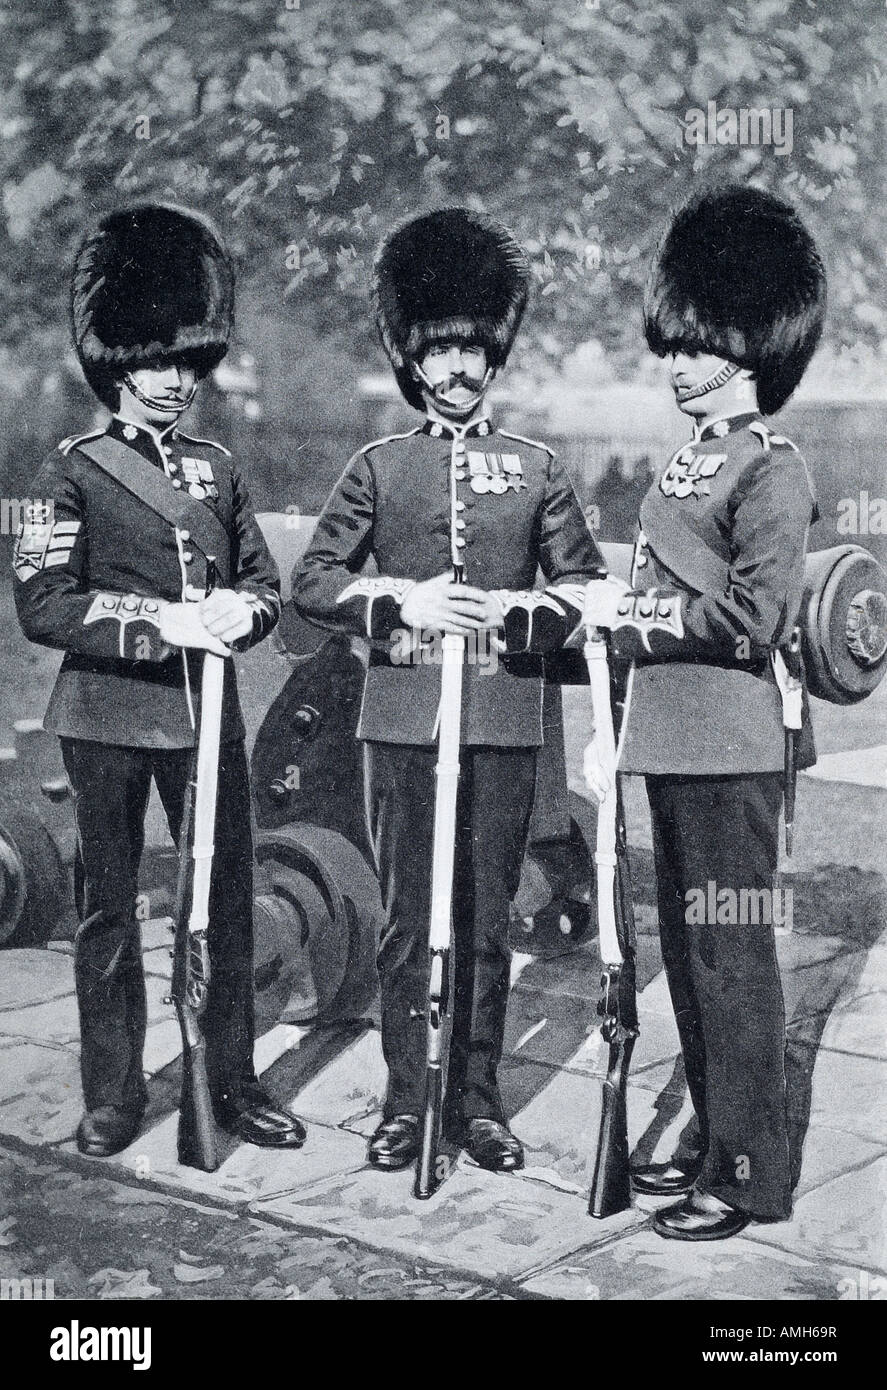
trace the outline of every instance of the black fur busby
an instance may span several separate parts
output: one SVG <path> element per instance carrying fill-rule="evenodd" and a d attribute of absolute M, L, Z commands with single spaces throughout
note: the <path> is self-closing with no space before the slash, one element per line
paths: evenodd
<path fill-rule="evenodd" d="M 820 338 L 825 314 L 827 280 L 815 242 L 789 203 L 751 186 L 729 184 L 699 192 L 675 214 L 657 250 L 645 290 L 644 313 L 646 338 L 652 350 L 661 356 L 674 351 L 705 352 L 729 359 L 755 374 L 759 407 L 766 415 L 781 409 L 797 386 Z"/>
<path fill-rule="evenodd" d="M 373 298 L 378 330 L 403 395 L 412 406 L 422 410 L 422 394 L 408 367 L 433 343 L 460 337 L 484 347 L 490 367 L 497 368 L 505 364 L 527 303 L 530 272 L 527 256 L 509 231 L 487 215 L 462 207 L 449 207 L 409 219 L 393 229 L 383 241 L 376 256 L 373 271 Z"/>
<path fill-rule="evenodd" d="M 71 314 L 74 345 L 86 378 L 102 400 L 113 408 L 117 403 L 113 383 L 128 371 L 173 362 L 189 364 L 202 378 L 225 356 L 233 323 L 234 277 L 232 262 L 211 220 L 202 214 L 169 204 L 143 203 L 109 213 L 84 240 L 75 258 L 71 290 Z"/>

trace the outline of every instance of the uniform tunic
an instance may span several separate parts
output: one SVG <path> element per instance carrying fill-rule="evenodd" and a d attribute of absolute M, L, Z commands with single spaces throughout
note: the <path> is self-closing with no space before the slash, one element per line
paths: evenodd
<path fill-rule="evenodd" d="M 808 529 L 817 512 L 809 475 L 797 450 L 753 412 L 708 424 L 675 455 L 643 500 L 633 570 L 634 588 L 680 606 L 682 633 L 618 629 L 613 636 L 613 653 L 635 663 L 621 752 L 620 770 L 645 774 L 651 810 L 663 957 L 681 1040 L 688 1084 L 699 1124 L 700 1188 L 757 1218 L 778 1220 L 790 1214 L 792 1182 L 785 1099 L 785 1015 L 772 926 L 785 905 L 770 897 L 776 872 L 784 738 L 781 701 L 771 665 L 772 652 L 789 638 L 798 614 Z M 719 901 L 771 904 L 747 920 L 696 921 L 691 903 Z M 799 762 L 804 767 L 815 759 L 806 717 Z"/>
<path fill-rule="evenodd" d="M 243 592 L 253 610 L 253 630 L 235 645 L 242 650 L 265 637 L 279 618 L 279 576 L 255 520 L 240 470 L 224 447 L 172 428 L 157 435 L 114 418 L 108 429 L 66 442 L 45 460 L 32 485 L 33 502 L 14 549 L 15 597 L 21 627 L 31 640 L 66 651 L 44 723 L 58 734 L 72 789 L 78 840 L 75 886 L 80 924 L 75 943 L 75 968 L 81 1029 L 81 1072 L 87 1109 L 111 1104 L 138 1115 L 146 1103 L 142 1058 L 146 1019 L 145 990 L 135 903 L 145 815 L 153 776 L 174 838 L 178 839 L 195 735 L 188 702 L 198 717 L 202 653 L 169 649 L 159 637 L 160 600 L 177 602 L 204 592 L 207 556 L 216 557 L 219 585 Z M 246 1104 L 257 1082 L 253 1068 L 252 935 L 252 852 L 248 774 L 233 663 L 226 664 L 209 942 L 211 981 L 204 1024 L 211 1091 L 220 1119 Z"/>
<path fill-rule="evenodd" d="M 503 1118 L 495 1074 L 501 1051 L 509 980 L 508 916 L 525 848 L 535 777 L 535 749 L 542 743 L 542 656 L 562 643 L 572 624 L 561 604 L 531 590 L 539 567 L 550 581 L 581 582 L 604 568 L 568 476 L 550 450 L 482 420 L 462 430 L 429 420 L 410 432 L 371 444 L 352 459 L 321 514 L 312 543 L 292 579 L 297 611 L 318 624 L 369 638 L 371 651 L 358 732 L 367 747 L 370 825 L 387 915 L 378 956 L 382 995 L 382 1041 L 390 1072 L 385 1116 L 421 1111 L 424 1073 L 424 1009 L 427 978 L 436 724 L 440 694 L 440 662 L 422 657 L 434 643 L 430 634 L 405 634 L 399 608 L 411 585 L 464 565 L 467 584 L 499 592 L 505 613 L 502 633 L 507 651 L 492 670 L 467 655 L 463 681 L 462 742 L 453 915 L 455 946 L 453 1030 L 448 1091 L 448 1122 L 454 1130 L 472 1116 Z M 403 660 L 408 638 L 417 642 L 412 659 Z M 375 563 L 378 575 L 359 575 L 367 561 Z"/>

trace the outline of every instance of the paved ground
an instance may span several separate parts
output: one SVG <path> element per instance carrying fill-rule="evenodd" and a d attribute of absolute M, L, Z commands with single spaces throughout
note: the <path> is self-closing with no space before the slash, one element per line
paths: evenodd
<path fill-rule="evenodd" d="M 0 1144 L 6 1142 L 6 1216 L 0 1216 L 0 1263 L 4 1276 L 55 1268 L 56 1297 L 121 1297 L 129 1285 L 144 1297 L 542 1297 L 564 1299 L 748 1298 L 825 1299 L 884 1296 L 884 1191 L 887 1175 L 884 894 L 883 791 L 821 777 L 802 779 L 798 811 L 799 858 L 782 882 L 794 891 L 793 924 L 778 940 L 789 1015 L 789 1073 L 794 1141 L 803 1147 L 803 1171 L 792 1222 L 752 1226 L 731 1242 L 699 1247 L 663 1242 L 649 1229 L 653 1198 L 606 1222 L 586 1216 L 588 1162 L 596 1129 L 604 1055 L 595 1016 L 598 963 L 593 946 L 550 960 L 516 956 L 502 1087 L 515 1129 L 527 1146 L 527 1169 L 511 1178 L 485 1174 L 463 1158 L 434 1200 L 418 1205 L 410 1195 L 410 1174 L 381 1175 L 365 1166 L 365 1139 L 377 1121 L 385 1077 L 377 1030 L 367 1019 L 318 1030 L 277 1025 L 258 1042 L 258 1066 L 270 1088 L 305 1117 L 310 1139 L 297 1155 L 233 1146 L 212 1176 L 179 1167 L 174 1157 L 179 1038 L 170 1009 L 162 1003 L 169 967 L 169 924 L 163 919 L 143 924 L 151 1019 L 145 1059 L 152 1101 L 144 1132 L 130 1149 L 110 1161 L 83 1160 L 72 1142 L 81 1107 L 70 944 L 0 955 Z M 654 929 L 652 879 L 642 792 L 634 787 L 629 807 L 639 900 L 641 1036 L 633 1063 L 629 1102 L 631 1141 L 642 1153 L 665 1156 L 690 1115 Z"/>
<path fill-rule="evenodd" d="M 256 1060 L 270 1088 L 307 1118 L 310 1140 L 295 1156 L 235 1146 L 213 1176 L 180 1168 L 174 1158 L 179 1039 L 171 1009 L 164 1005 L 170 936 L 162 919 L 143 924 L 151 1022 L 145 1059 L 152 1102 L 144 1132 L 130 1150 L 107 1162 L 81 1159 L 72 1143 L 81 1108 L 70 945 L 0 955 L 0 1275 L 55 1277 L 56 1297 L 447 1298 L 687 1299 L 884 1297 L 887 1056 L 885 737 L 887 685 L 863 705 L 848 710 L 817 706 L 814 716 L 821 762 L 799 785 L 794 861 L 783 867 L 782 885 L 793 890 L 792 930 L 778 937 L 789 1018 L 789 1074 L 794 1142 L 803 1148 L 803 1171 L 792 1222 L 751 1228 L 727 1243 L 694 1247 L 662 1241 L 649 1230 L 653 1199 L 602 1223 L 586 1216 L 588 1161 L 597 1122 L 604 1057 L 595 1012 L 599 966 L 593 946 L 550 960 L 516 956 L 502 1089 L 516 1130 L 528 1147 L 528 1167 L 513 1178 L 490 1176 L 463 1160 L 434 1200 L 418 1205 L 410 1195 L 410 1175 L 379 1175 L 364 1164 L 365 1141 L 377 1118 L 385 1075 L 376 1029 L 364 1019 L 321 1030 L 277 1026 L 260 1039 Z M 629 1107 L 632 1144 L 656 1157 L 668 1154 L 690 1113 L 655 932 L 649 827 L 643 791 L 631 781 L 627 807 L 638 911 L 641 1035 L 633 1062 Z M 566 722 L 570 784 L 576 792 L 588 717 L 585 698 L 567 692 Z M 39 687 L 42 667 L 8 690 L 0 672 L 0 705 L 19 715 L 40 712 L 21 702 L 21 689 Z"/>

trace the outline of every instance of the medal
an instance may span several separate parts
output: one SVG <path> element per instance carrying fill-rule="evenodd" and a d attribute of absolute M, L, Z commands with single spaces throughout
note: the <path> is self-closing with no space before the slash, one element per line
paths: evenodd
<path fill-rule="evenodd" d="M 470 484 L 473 491 L 478 494 L 486 494 L 492 490 L 493 479 L 485 473 L 471 475 Z"/>
<path fill-rule="evenodd" d="M 519 454 L 509 454 L 501 455 L 502 466 L 506 476 L 508 485 L 516 492 L 527 487 L 523 477 L 521 460 Z"/>
<path fill-rule="evenodd" d="M 207 495 L 206 490 L 200 483 L 193 483 L 189 485 L 188 490 L 189 494 L 194 498 L 198 500 L 204 500 Z"/>
<path fill-rule="evenodd" d="M 509 487 L 509 481 L 502 475 L 497 473 L 489 478 L 489 491 L 497 495 L 501 495 L 508 491 Z"/>

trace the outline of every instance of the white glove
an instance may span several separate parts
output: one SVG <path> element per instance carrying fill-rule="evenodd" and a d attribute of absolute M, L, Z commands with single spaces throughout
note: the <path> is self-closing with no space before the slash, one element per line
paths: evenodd
<path fill-rule="evenodd" d="M 601 758 L 597 739 L 593 737 L 584 750 L 583 761 L 583 773 L 587 787 L 599 805 L 603 803 L 612 785 L 610 773 Z"/>
<path fill-rule="evenodd" d="M 202 621 L 199 606 L 193 603 L 170 603 L 162 605 L 159 617 L 159 629 L 162 640 L 172 647 L 195 649 L 202 649 L 224 657 L 231 656 L 230 649 L 217 637 L 210 633 Z"/>
<path fill-rule="evenodd" d="M 254 608 L 243 594 L 229 589 L 215 589 L 209 596 L 202 598 L 199 607 L 202 622 L 210 633 L 224 642 L 233 642 L 252 633 L 254 624 Z"/>
<path fill-rule="evenodd" d="M 618 615 L 618 607 L 625 595 L 632 592 L 631 586 L 615 576 L 609 574 L 605 579 L 589 581 L 585 589 L 583 619 L 586 625 L 609 629 L 620 626 L 626 620 Z"/>

